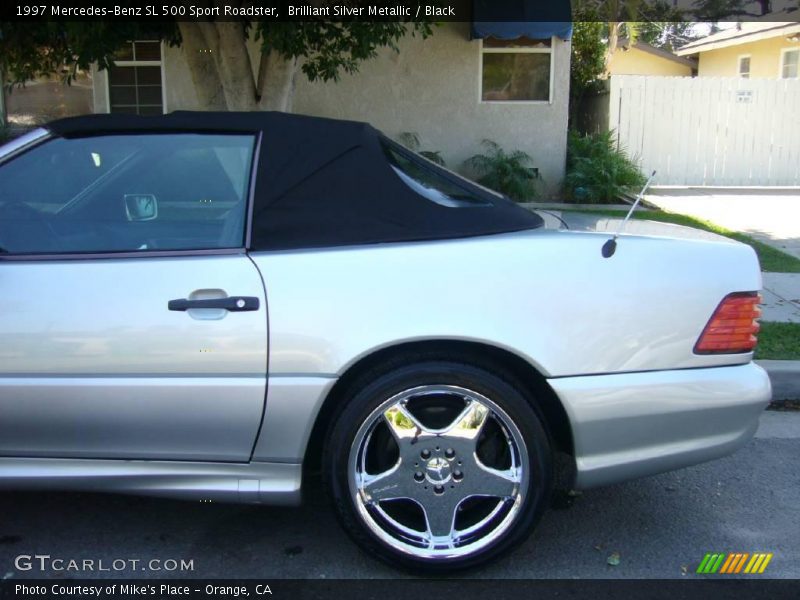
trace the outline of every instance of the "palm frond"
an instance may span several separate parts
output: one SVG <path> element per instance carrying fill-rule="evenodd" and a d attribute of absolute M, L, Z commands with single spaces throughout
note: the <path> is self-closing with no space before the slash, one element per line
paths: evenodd
<path fill-rule="evenodd" d="M 397 141 L 404 146 L 409 149 L 415 152 L 419 150 L 420 146 L 420 142 L 418 134 L 414 132 L 401 132 L 397 137 Z"/>
<path fill-rule="evenodd" d="M 403 132 L 397 135 L 396 141 L 410 150 L 441 166 L 446 166 L 446 162 L 442 156 L 440 151 L 426 150 L 421 150 L 421 143 L 419 135 L 415 132 Z"/>
<path fill-rule="evenodd" d="M 533 161 L 531 156 L 524 152 L 519 150 L 507 152 L 497 143 L 492 140 L 485 139 L 480 143 L 485 149 L 485 154 L 477 154 L 464 161 L 464 165 L 478 183 L 502 193 L 517 201 L 525 201 L 531 199 L 535 193 L 534 176 L 530 165 Z"/>

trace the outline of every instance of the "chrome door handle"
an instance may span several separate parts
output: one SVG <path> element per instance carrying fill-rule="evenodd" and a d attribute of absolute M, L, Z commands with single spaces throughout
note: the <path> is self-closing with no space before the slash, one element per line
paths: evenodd
<path fill-rule="evenodd" d="M 186 299 L 176 299 L 168 301 L 168 310 L 173 311 L 185 311 L 193 309 L 224 309 L 230 312 L 239 312 L 258 311 L 260 304 L 258 297 L 227 297 L 225 298 L 192 300 Z"/>

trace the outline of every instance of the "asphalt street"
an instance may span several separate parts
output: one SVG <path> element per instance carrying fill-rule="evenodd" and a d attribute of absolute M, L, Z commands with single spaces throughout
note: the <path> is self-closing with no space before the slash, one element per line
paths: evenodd
<path fill-rule="evenodd" d="M 752 577 L 800 578 L 800 412 L 769 412 L 764 414 L 757 438 L 735 455 L 710 463 L 625 484 L 584 492 L 569 509 L 548 511 L 531 539 L 513 554 L 492 566 L 465 575 L 492 578 L 690 578 L 706 552 L 771 552 L 775 555 L 764 574 Z M 300 509 L 206 504 L 107 495 L 13 492 L 0 493 L 0 579 L 71 577 L 137 577 L 366 578 L 406 576 L 361 553 L 339 528 L 317 485 L 310 488 Z M 51 568 L 24 570 L 15 568 L 16 556 L 39 554 L 54 558 L 102 561 L 108 566 L 118 559 L 143 561 L 120 572 L 60 572 Z M 193 560 L 192 572 L 143 570 L 142 564 L 152 560 Z"/>

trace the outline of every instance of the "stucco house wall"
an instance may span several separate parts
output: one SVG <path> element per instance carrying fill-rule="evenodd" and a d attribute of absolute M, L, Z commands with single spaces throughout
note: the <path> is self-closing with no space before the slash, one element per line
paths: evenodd
<path fill-rule="evenodd" d="M 481 150 L 480 144 L 483 139 L 492 139 L 508 150 L 520 149 L 530 154 L 540 175 L 539 192 L 543 198 L 552 198 L 557 194 L 565 168 L 568 110 L 570 42 L 553 38 L 552 88 L 550 102 L 480 102 L 481 67 L 481 41 L 469 39 L 469 23 L 449 23 L 437 28 L 434 34 L 426 40 L 409 36 L 400 41 L 400 54 L 387 49 L 380 52 L 377 58 L 363 63 L 356 75 L 343 74 L 338 82 L 309 82 L 304 75 L 298 73 L 293 110 L 297 113 L 337 118 L 368 121 L 393 138 L 403 132 L 416 132 L 424 149 L 440 151 L 451 169 L 460 170 L 463 161 Z M 163 50 L 163 70 L 165 110 L 197 109 L 197 100 L 187 65 L 180 49 L 165 46 Z M 95 112 L 108 112 L 106 76 L 104 72 L 95 72 Z M 254 60 L 258 47 L 251 45 Z"/>
<path fill-rule="evenodd" d="M 776 37 L 748 43 L 700 52 L 698 56 L 699 63 L 698 70 L 698 77 L 733 77 L 738 76 L 738 61 L 740 56 L 749 55 L 751 59 L 750 64 L 750 78 L 780 78 L 781 54 L 784 49 L 800 48 L 800 43 L 790 41 L 784 37 Z"/>
<path fill-rule="evenodd" d="M 482 139 L 491 139 L 507 149 L 520 149 L 530 154 L 540 174 L 540 190 L 544 196 L 554 197 L 564 176 L 567 134 L 570 44 L 560 39 L 553 39 L 553 82 L 550 102 L 486 103 L 480 101 L 481 59 L 481 41 L 469 41 L 468 24 L 450 24 L 439 28 L 429 40 L 410 38 L 405 40 L 399 54 L 384 51 L 376 60 L 363 64 L 358 74 L 343 76 L 337 84 L 310 83 L 304 77 L 298 81 L 295 98 L 295 112 L 348 119 L 368 120 L 390 136 L 405 132 L 417 132 L 424 149 L 441 151 L 449 167 L 457 170 L 464 160 L 478 152 Z"/>

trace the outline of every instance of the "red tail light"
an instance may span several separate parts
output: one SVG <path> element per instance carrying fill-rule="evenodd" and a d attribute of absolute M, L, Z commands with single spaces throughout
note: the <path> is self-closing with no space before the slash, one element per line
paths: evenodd
<path fill-rule="evenodd" d="M 700 354 L 741 353 L 753 351 L 757 344 L 756 335 L 761 327 L 757 321 L 762 312 L 758 306 L 762 299 L 757 292 L 732 293 L 725 297 L 715 311 L 694 347 L 694 353 Z"/>

